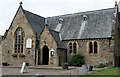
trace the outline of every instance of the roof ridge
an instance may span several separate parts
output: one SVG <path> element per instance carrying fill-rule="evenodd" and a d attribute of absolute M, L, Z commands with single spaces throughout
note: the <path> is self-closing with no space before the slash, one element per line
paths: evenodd
<path fill-rule="evenodd" d="M 101 11 L 105 10 L 116 9 L 114 7 L 112 8 L 101 9 L 97 10 L 87 11 L 75 13 L 65 14 L 56 16 L 48 17 L 47 18 L 57 17 L 62 16 L 64 16 L 76 14 L 86 13 L 91 12 Z"/>

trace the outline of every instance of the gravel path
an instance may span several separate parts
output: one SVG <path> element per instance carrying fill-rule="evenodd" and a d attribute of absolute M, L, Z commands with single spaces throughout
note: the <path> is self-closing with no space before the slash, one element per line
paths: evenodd
<path fill-rule="evenodd" d="M 38 74 L 43 75 L 83 75 L 85 74 L 81 73 L 81 67 L 69 67 L 69 70 L 63 70 L 62 67 L 56 67 L 42 66 L 32 66 L 28 67 L 29 72 L 27 73 L 20 74 L 22 73 L 20 73 L 21 67 L 4 67 L 0 67 L 0 70 L 2 68 L 2 75 L 34 75 Z M 93 70 L 95 71 L 90 71 L 86 73 L 91 73 L 97 71 L 98 70 L 102 70 L 98 68 L 94 68 Z M 104 69 L 106 68 L 101 68 Z"/>
<path fill-rule="evenodd" d="M 68 70 L 64 70 L 60 68 L 62 67 L 52 69 L 50 68 L 51 69 L 47 68 L 43 69 L 45 68 L 29 68 L 29 72 L 27 73 L 25 73 L 21 74 L 20 72 L 21 68 L 17 68 L 13 67 L 13 68 L 10 67 L 6 68 L 8 67 L 3 67 L 2 70 L 2 75 L 34 75 L 38 74 L 43 75 L 71 75 L 69 74 L 74 75 L 80 75 L 80 68 L 82 67 L 77 67 L 72 69 L 72 68 Z"/>

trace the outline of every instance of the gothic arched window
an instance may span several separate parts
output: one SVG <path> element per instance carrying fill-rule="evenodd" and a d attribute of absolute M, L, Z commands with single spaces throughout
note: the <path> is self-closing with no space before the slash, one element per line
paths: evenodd
<path fill-rule="evenodd" d="M 69 52 L 71 55 L 72 51 L 72 43 L 69 43 Z"/>
<path fill-rule="evenodd" d="M 14 44 L 15 48 L 14 52 L 15 50 L 15 53 L 23 53 L 23 49 L 24 39 L 24 31 L 20 28 L 18 28 L 15 32 L 15 46 Z"/>
<path fill-rule="evenodd" d="M 89 42 L 89 53 L 93 53 L 93 47 L 92 42 Z"/>
<path fill-rule="evenodd" d="M 97 42 L 94 42 L 94 52 L 96 55 L 97 51 Z"/>
<path fill-rule="evenodd" d="M 77 46 L 75 42 L 73 44 L 73 53 L 76 53 L 77 50 Z"/>

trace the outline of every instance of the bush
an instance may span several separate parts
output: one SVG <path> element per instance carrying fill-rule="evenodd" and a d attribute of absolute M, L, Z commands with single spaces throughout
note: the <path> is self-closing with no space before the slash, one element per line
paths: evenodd
<path fill-rule="evenodd" d="M 70 65 L 67 63 L 62 63 L 62 65 Z"/>
<path fill-rule="evenodd" d="M 26 63 L 26 66 L 30 66 L 29 63 Z"/>
<path fill-rule="evenodd" d="M 8 66 L 10 65 L 6 62 L 3 62 L 2 65 L 4 66 Z"/>
<path fill-rule="evenodd" d="M 62 68 L 64 69 L 68 69 L 68 63 L 62 63 Z"/>
<path fill-rule="evenodd" d="M 83 56 L 80 54 L 74 54 L 71 58 L 71 59 L 69 63 L 70 66 L 82 66 L 84 63 L 84 56 Z"/>
<path fill-rule="evenodd" d="M 96 65 L 95 64 L 94 68 L 103 68 L 107 66 L 107 65 L 100 63 L 102 64 Z"/>

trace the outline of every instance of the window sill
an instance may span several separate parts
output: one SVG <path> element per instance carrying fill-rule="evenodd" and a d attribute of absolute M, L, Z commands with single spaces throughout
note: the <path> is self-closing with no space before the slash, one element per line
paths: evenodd
<path fill-rule="evenodd" d="M 13 53 L 15 54 L 12 54 L 13 57 L 17 57 L 17 54 Z"/>
<path fill-rule="evenodd" d="M 11 55 L 13 56 L 11 57 L 17 57 L 17 56 L 21 57 L 25 57 L 25 55 L 20 53 L 15 53 Z"/>
<path fill-rule="evenodd" d="M 23 54 L 19 54 L 19 57 L 25 57 L 25 55 Z"/>
<path fill-rule="evenodd" d="M 69 53 L 69 55 L 78 54 L 76 53 Z"/>
<path fill-rule="evenodd" d="M 96 54 L 92 53 L 90 55 L 90 53 L 87 55 L 93 56 L 97 56 L 98 54 L 97 52 Z"/>

